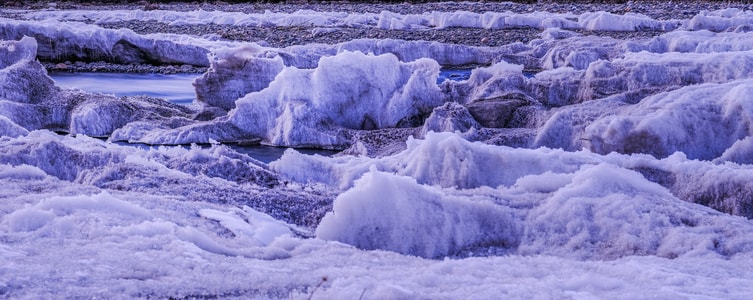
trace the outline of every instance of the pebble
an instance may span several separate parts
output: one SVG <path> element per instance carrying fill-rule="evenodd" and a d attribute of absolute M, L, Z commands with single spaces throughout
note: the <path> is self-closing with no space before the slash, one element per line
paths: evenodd
<path fill-rule="evenodd" d="M 726 8 L 751 9 L 750 5 L 743 2 L 700 1 L 684 2 L 649 0 L 645 1 L 618 1 L 594 3 L 554 3 L 546 1 L 535 3 L 487 2 L 385 3 L 336 2 L 288 3 L 258 3 L 224 4 L 206 2 L 164 3 L 157 6 L 140 3 L 125 4 L 97 5 L 82 1 L 69 1 L 54 3 L 35 2 L 27 5 L 22 1 L 6 1 L 4 5 L 32 9 L 140 10 L 155 9 L 182 11 L 204 10 L 252 13 L 277 12 L 293 12 L 301 10 L 328 11 L 338 11 L 354 13 L 379 13 L 386 10 L 401 14 L 420 14 L 432 11 L 466 11 L 482 13 L 487 11 L 525 13 L 536 11 L 579 14 L 595 11 L 606 11 L 618 14 L 637 13 L 661 20 L 692 17 L 702 10 L 716 10 Z M 494 30 L 475 28 L 453 28 L 418 30 L 389 30 L 374 28 L 320 28 L 301 26 L 283 27 L 261 26 L 236 26 L 212 24 L 180 25 L 173 26 L 158 22 L 129 21 L 100 24 L 100 26 L 113 29 L 126 28 L 140 34 L 165 33 L 213 37 L 225 40 L 255 42 L 265 46 L 278 48 L 313 43 L 335 44 L 362 38 L 384 39 L 388 38 L 412 41 L 421 40 L 476 46 L 495 47 L 517 42 L 526 43 L 541 36 L 541 29 L 525 28 Z M 186 66 L 118 65 L 99 62 L 89 63 L 63 63 L 59 62 L 43 62 L 49 70 L 70 72 L 91 71 L 142 73 L 201 73 L 207 69 Z M 663 33 L 648 31 L 624 32 L 602 32 L 578 31 L 582 34 L 605 36 L 626 40 L 646 39 Z M 0 10 L 0 17 L 19 18 L 14 13 Z"/>

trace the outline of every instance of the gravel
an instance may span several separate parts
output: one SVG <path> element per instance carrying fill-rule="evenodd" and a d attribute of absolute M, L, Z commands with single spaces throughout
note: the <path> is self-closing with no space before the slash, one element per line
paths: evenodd
<path fill-rule="evenodd" d="M 412 41 L 421 40 L 476 46 L 495 47 L 517 42 L 526 43 L 539 37 L 541 30 L 528 28 L 493 30 L 474 28 L 453 28 L 418 30 L 390 30 L 371 28 L 319 28 L 302 26 L 288 27 L 238 26 L 211 24 L 171 26 L 165 23 L 129 21 L 98 24 L 103 27 L 112 29 L 127 28 L 140 34 L 167 33 L 211 37 L 224 40 L 256 42 L 262 45 L 277 48 L 314 43 L 335 44 L 362 38 L 382 39 L 387 38 Z M 656 19 L 687 19 L 701 11 L 728 8 L 753 9 L 753 5 L 736 2 L 707 2 L 629 1 L 625 3 L 540 3 L 528 4 L 505 2 L 452 2 L 412 4 L 406 3 L 393 4 L 381 3 L 376 4 L 335 2 L 290 4 L 286 3 L 270 4 L 261 3 L 245 4 L 178 3 L 151 5 L 150 9 L 189 11 L 200 9 L 210 11 L 229 11 L 249 13 L 278 12 L 294 12 L 299 10 L 363 12 L 378 13 L 385 10 L 403 14 L 420 14 L 432 11 L 456 11 L 461 10 L 481 13 L 488 11 L 509 11 L 517 13 L 528 13 L 536 11 L 579 14 L 592 11 L 606 11 L 619 14 L 630 13 L 640 13 Z M 184 66 L 125 66 L 101 63 L 44 62 L 50 71 L 88 71 L 158 73 L 199 73 L 204 69 Z M 144 4 L 114 5 L 97 5 L 66 2 L 56 2 L 55 9 L 120 10 L 137 10 L 146 8 Z M 658 31 L 608 32 L 578 31 L 585 35 L 607 36 L 624 40 L 642 40 L 662 34 Z M 49 9 L 51 4 L 43 1 L 28 5 L 6 1 L 4 5 L 30 9 Z M 0 16 L 14 18 L 20 17 L 0 10 Z"/>

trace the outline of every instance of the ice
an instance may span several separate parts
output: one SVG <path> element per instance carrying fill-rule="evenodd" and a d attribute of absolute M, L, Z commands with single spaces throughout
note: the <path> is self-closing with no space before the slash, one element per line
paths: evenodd
<path fill-rule="evenodd" d="M 441 104 L 443 100 L 436 82 L 439 72 L 439 65 L 433 61 L 424 59 L 409 63 L 399 62 L 395 56 L 387 54 L 378 56 L 368 55 L 358 52 L 345 52 L 332 57 L 323 57 L 316 69 L 311 70 L 288 67 L 279 74 L 267 89 L 247 95 L 236 102 L 236 108 L 229 113 L 231 123 L 247 133 L 261 137 L 273 145 L 302 147 L 311 146 L 338 148 L 348 141 L 337 135 L 337 127 L 349 129 L 374 129 L 405 126 L 417 126 L 410 120 L 427 114 L 435 107 Z"/>
<path fill-rule="evenodd" d="M 550 70 L 562 67 L 571 67 L 581 71 L 587 69 L 590 63 L 599 60 L 611 60 L 622 57 L 627 52 L 637 52 L 647 49 L 643 44 L 636 42 L 629 42 L 606 37 L 590 36 L 584 36 L 569 32 L 564 33 L 560 30 L 550 29 L 542 33 L 542 38 L 531 41 L 527 45 L 517 44 L 512 44 L 502 47 L 503 54 L 498 58 L 512 63 L 524 65 L 526 69 L 539 69 Z"/>
<path fill-rule="evenodd" d="M 22 36 L 19 41 L 5 41 L 0 44 L 0 48 L 7 54 L 0 63 L 3 67 L 0 71 L 0 100 L 7 100 L 15 102 L 36 104 L 45 100 L 54 89 L 52 80 L 46 76 L 46 71 L 39 63 L 34 60 L 38 44 L 33 38 Z"/>
<path fill-rule="evenodd" d="M 108 136 L 114 131 L 130 122 L 146 119 L 153 121 L 162 121 L 191 118 L 193 111 L 188 108 L 172 104 L 164 100 L 145 97 L 134 97 L 120 98 L 99 94 L 90 94 L 80 91 L 63 89 L 56 87 L 44 68 L 39 62 L 33 59 L 38 45 L 34 38 L 24 37 L 19 41 L 5 41 L 0 48 L 11 53 L 5 61 L 6 68 L 0 69 L 0 111 L 8 135 L 17 136 L 24 133 L 19 127 L 29 131 L 44 128 L 93 136 Z"/>
<path fill-rule="evenodd" d="M 751 42 L 752 32 L 721 32 L 717 33 L 705 30 L 700 31 L 673 31 L 654 38 L 647 44 L 650 51 L 659 53 L 670 52 L 695 52 L 699 53 L 722 52 L 745 51 L 753 50 L 753 42 Z"/>
<path fill-rule="evenodd" d="M 105 61 L 123 64 L 141 64 L 146 63 L 159 65 L 163 64 L 203 66 L 208 66 L 207 49 L 189 44 L 179 44 L 166 39 L 145 37 L 126 29 L 112 30 L 82 23 L 70 23 L 51 21 L 20 21 L 3 18 L 0 28 L 0 40 L 16 40 L 26 36 L 34 37 L 39 43 L 37 54 L 38 58 L 50 61 Z"/>
<path fill-rule="evenodd" d="M 0 136 L 16 137 L 28 134 L 28 130 L 16 124 L 8 118 L 4 116 L 0 116 Z"/>
<path fill-rule="evenodd" d="M 469 142 L 458 134 L 428 132 L 424 140 L 410 140 L 406 150 L 391 156 L 377 158 L 357 157 L 327 157 L 304 155 L 294 151 L 288 151 L 278 160 L 270 164 L 271 169 L 299 182 L 317 182 L 342 191 L 350 189 L 355 181 L 369 171 L 370 166 L 376 166 L 378 170 L 414 178 L 421 184 L 464 189 L 520 185 L 529 191 L 551 192 L 562 184 L 544 185 L 540 188 L 530 185 L 536 176 L 543 176 L 540 181 L 549 181 L 551 176 L 555 176 L 554 182 L 564 182 L 557 174 L 569 174 L 581 169 L 583 165 L 593 165 L 608 163 L 639 172 L 649 180 L 668 188 L 674 196 L 689 202 L 699 203 L 727 213 L 749 217 L 753 217 L 753 204 L 748 195 L 753 194 L 753 187 L 747 182 L 753 175 L 747 166 L 731 167 L 727 165 L 718 166 L 709 162 L 690 160 L 680 152 L 659 161 L 650 155 L 623 155 L 615 153 L 605 156 L 587 151 L 567 152 L 560 149 L 524 149 L 495 146 Z"/>
<path fill-rule="evenodd" d="M 344 52 L 361 52 L 375 55 L 394 54 L 401 62 L 411 62 L 426 58 L 431 59 L 444 66 L 488 64 L 499 54 L 497 50 L 489 48 L 421 41 L 404 41 L 388 39 L 379 40 L 371 39 L 360 39 L 333 45 L 318 44 L 299 46 L 293 46 L 282 49 L 263 47 L 253 43 L 232 47 L 214 49 L 211 55 L 211 68 L 194 82 L 199 103 L 209 106 L 220 108 L 224 111 L 212 112 L 212 116 L 221 115 L 235 107 L 235 101 L 250 93 L 260 91 L 267 87 L 286 66 L 302 69 L 315 69 L 322 57 L 334 56 Z"/>
<path fill-rule="evenodd" d="M 300 26 L 323 27 L 373 27 L 394 30 L 459 27 L 494 29 L 519 28 L 557 28 L 597 30 L 670 30 L 679 25 L 679 21 L 661 21 L 637 14 L 618 15 L 606 12 L 586 13 L 581 15 L 538 12 L 519 14 L 511 12 L 496 12 L 474 13 L 464 11 L 448 12 L 433 12 L 421 14 L 398 14 L 387 10 L 377 14 L 373 13 L 321 12 L 302 10 L 291 13 L 270 12 L 258 13 L 221 12 L 198 10 L 186 12 L 168 11 L 120 11 L 54 10 L 56 11 L 22 11 L 21 17 L 34 20 L 92 21 L 98 24 L 137 20 L 162 22 L 173 25 L 196 24 L 217 24 L 241 26 Z"/>
<path fill-rule="evenodd" d="M 0 53 L 2 53 L 2 58 L 0 61 L 0 69 L 3 69 L 19 62 L 25 62 L 35 60 L 37 46 L 36 42 L 33 38 L 25 37 L 18 41 L 0 41 Z"/>
<path fill-rule="evenodd" d="M 440 12 L 415 15 L 299 11 L 292 14 L 146 11 L 7 11 L 8 15 L 29 17 L 35 21 L 8 21 L 3 28 L 37 30 L 33 37 L 0 42 L 0 257 L 0 298 L 124 298 L 363 299 L 428 298 L 639 298 L 649 290 L 655 298 L 746 298 L 752 293 L 750 260 L 753 256 L 753 171 L 752 167 L 750 49 L 746 10 L 702 12 L 681 29 L 651 39 L 630 41 L 584 35 L 569 30 L 667 31 L 685 22 L 599 12 L 581 14 Z M 140 41 L 175 46 L 179 57 L 189 44 L 211 59 L 210 71 L 195 83 L 202 99 L 196 106 L 180 107 L 151 97 L 117 97 L 56 88 L 33 53 L 57 40 L 91 46 L 112 38 L 143 46 Z M 136 19 L 174 24 L 237 24 L 263 26 L 306 26 L 316 33 L 343 26 L 418 29 L 458 26 L 489 28 L 529 27 L 546 29 L 539 40 L 493 48 L 391 40 L 358 40 L 336 45 L 311 44 L 278 49 L 251 44 L 212 41 L 212 37 L 144 36 L 59 20 L 88 20 L 96 24 Z M 287 146 L 349 149 L 332 157 L 302 154 L 292 149 L 268 165 L 233 150 L 222 142 L 262 143 Z M 481 64 L 466 81 L 436 83 L 440 64 Z M 186 146 L 124 145 L 115 140 Z M 518 138 L 517 148 L 496 145 Z"/>
<path fill-rule="evenodd" d="M 274 241 L 277 237 L 291 234 L 291 230 L 287 226 L 267 215 L 254 210 L 246 206 L 241 210 L 234 212 L 225 212 L 209 209 L 200 210 L 198 214 L 205 218 L 215 220 L 228 229 L 237 237 L 251 238 L 260 246 L 267 246 Z"/>
<path fill-rule="evenodd" d="M 609 13 L 609 12 L 600 11 L 598 12 L 588 12 L 580 15 L 578 21 L 580 28 L 593 31 L 597 30 L 604 31 L 670 31 L 679 27 L 683 23 L 677 20 L 669 20 L 665 21 L 655 20 L 642 14 L 628 13 L 621 15 Z"/>
<path fill-rule="evenodd" d="M 753 80 L 739 80 L 721 84 L 707 84 L 690 86 L 670 92 L 647 97 L 637 104 L 623 107 L 617 114 L 597 119 L 585 129 L 586 137 L 592 150 L 601 153 L 615 151 L 623 153 L 647 153 L 660 157 L 665 157 L 677 151 L 683 151 L 689 158 L 710 160 L 719 157 L 738 140 L 745 138 L 752 132 L 750 110 Z M 731 61 L 730 65 L 744 67 Z M 743 68 L 733 72 L 746 72 Z"/>
<path fill-rule="evenodd" d="M 251 92 L 257 92 L 267 87 L 282 70 L 285 66 L 280 56 L 275 54 L 271 57 L 267 57 L 263 48 L 254 44 L 248 44 L 237 48 L 223 49 L 213 52 L 210 69 L 199 78 L 194 81 L 198 101 L 207 105 L 221 108 L 227 111 L 235 108 L 235 101 Z"/>
<path fill-rule="evenodd" d="M 317 229 L 317 237 L 337 240 L 365 249 L 381 249 L 428 257 L 452 255 L 479 245 L 503 249 L 498 251 L 525 254 L 544 254 L 581 259 L 613 259 L 629 255 L 654 255 L 671 258 L 682 256 L 723 256 L 749 251 L 753 245 L 753 240 L 743 237 L 753 229 L 744 218 L 720 218 L 721 213 L 679 200 L 661 185 L 649 181 L 640 173 L 604 162 L 589 161 L 589 154 L 569 154 L 571 167 L 581 166 L 572 172 L 552 164 L 556 158 L 541 166 L 546 172 L 529 169 L 521 185 L 517 182 L 492 190 L 473 191 L 472 196 L 461 191 L 423 186 L 413 178 L 376 171 L 378 161 L 354 185 L 335 200 L 333 212 L 325 216 Z M 556 185 L 544 181 L 555 176 Z M 520 167 L 531 163 L 516 161 Z M 508 155 L 495 160 L 513 159 Z M 425 235 L 426 230 L 433 230 L 431 235 Z"/>
<path fill-rule="evenodd" d="M 707 30 L 719 32 L 732 29 L 735 29 L 740 26 L 748 26 L 753 16 L 750 10 L 742 10 L 735 8 L 729 8 L 715 11 L 702 11 L 688 21 L 683 28 L 690 30 Z"/>
<path fill-rule="evenodd" d="M 737 163 L 742 164 L 753 164 L 753 137 L 749 136 L 748 136 L 736 141 L 719 156 L 715 161 L 728 161 Z"/>
<path fill-rule="evenodd" d="M 427 187 L 423 187 L 410 177 L 395 176 L 377 171 L 373 169 L 359 179 L 353 188 L 341 194 L 335 201 L 332 213 L 327 214 L 317 228 L 316 233 L 318 238 L 341 241 L 365 249 L 384 249 L 406 254 L 432 258 L 450 255 L 466 247 L 481 245 L 497 244 L 501 246 L 513 246 L 517 244 L 516 227 L 511 220 L 511 212 L 492 203 L 476 202 L 457 197 L 449 197 Z"/>

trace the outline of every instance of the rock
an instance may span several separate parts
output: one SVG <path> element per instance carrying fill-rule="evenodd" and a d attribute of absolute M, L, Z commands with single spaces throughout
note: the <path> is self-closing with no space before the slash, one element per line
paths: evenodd
<path fill-rule="evenodd" d="M 516 94 L 511 94 L 506 96 L 495 98 L 477 101 L 467 104 L 466 107 L 471 116 L 483 127 L 497 128 L 518 127 L 516 126 L 511 126 L 517 110 L 522 107 L 530 104 L 530 102 Z"/>
<path fill-rule="evenodd" d="M 458 103 L 454 102 L 448 102 L 441 106 L 434 109 L 422 128 L 420 136 L 424 137 L 428 131 L 441 132 L 453 132 L 457 131 L 462 132 L 466 132 L 473 128 L 474 129 L 478 129 L 482 127 L 473 117 L 465 107 Z"/>

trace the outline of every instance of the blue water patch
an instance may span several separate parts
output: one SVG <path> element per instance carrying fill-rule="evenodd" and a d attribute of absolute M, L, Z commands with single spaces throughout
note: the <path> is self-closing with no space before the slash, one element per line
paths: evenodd
<path fill-rule="evenodd" d="M 471 74 L 472 69 L 442 69 L 437 80 L 437 84 L 440 84 L 446 80 L 461 81 L 469 79 Z"/>
<path fill-rule="evenodd" d="M 177 104 L 186 105 L 191 103 L 195 98 L 195 92 L 192 84 L 194 79 L 198 77 L 198 74 L 140 74 L 108 73 L 85 73 L 51 72 L 50 75 L 58 86 L 65 88 L 74 88 L 94 93 L 112 94 L 119 97 L 126 96 L 147 96 L 164 99 Z"/>

